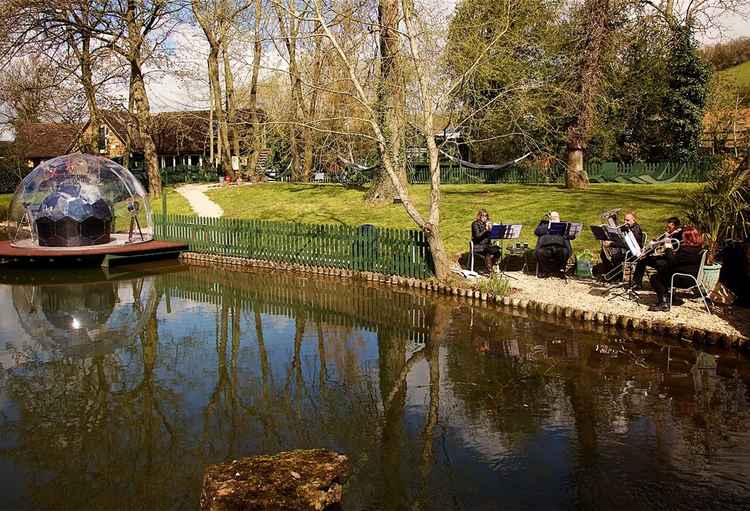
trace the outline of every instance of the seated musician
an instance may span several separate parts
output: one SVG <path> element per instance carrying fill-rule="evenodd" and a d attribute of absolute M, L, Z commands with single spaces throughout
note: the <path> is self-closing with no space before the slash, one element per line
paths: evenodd
<path fill-rule="evenodd" d="M 650 283 L 657 295 L 657 303 L 649 308 L 650 311 L 666 311 L 670 309 L 666 298 L 668 293 L 672 275 L 680 273 L 697 276 L 700 265 L 703 240 L 701 233 L 695 227 L 686 227 L 683 234 L 679 249 L 675 251 L 668 247 L 662 257 L 664 263 L 659 266 L 656 274 L 651 276 Z M 676 287 L 689 287 L 694 283 L 689 279 L 677 276 L 674 283 Z M 682 304 L 682 300 L 675 296 L 672 303 L 678 305 Z"/>
<path fill-rule="evenodd" d="M 654 268 L 658 271 L 666 264 L 663 256 L 651 254 L 647 254 L 637 262 L 633 275 L 633 283 L 636 289 L 642 288 L 642 282 L 646 267 L 650 267 Z M 682 233 L 680 221 L 677 217 L 670 217 L 667 221 L 666 226 L 666 230 L 664 234 L 646 246 L 646 250 L 656 245 L 660 244 L 669 239 L 675 239 L 682 242 Z"/>
<path fill-rule="evenodd" d="M 623 263 L 627 254 L 627 249 L 614 246 L 612 241 L 602 241 L 601 259 L 604 263 L 604 271 L 609 272 Z M 623 233 L 631 232 L 639 246 L 643 248 L 645 240 L 643 235 L 643 231 L 638 223 L 635 212 L 631 211 L 626 214 L 624 218 L 624 224 L 619 228 Z"/>
<path fill-rule="evenodd" d="M 483 257 L 488 272 L 491 272 L 494 265 L 500 255 L 500 247 L 491 243 L 491 234 L 492 224 L 490 221 L 489 215 L 485 209 L 480 209 L 477 214 L 476 218 L 471 225 L 471 238 L 473 242 L 473 249 L 474 253 Z"/>
<path fill-rule="evenodd" d="M 559 213 L 553 211 L 549 213 L 549 220 L 543 219 L 535 229 L 535 234 L 538 238 L 535 251 L 539 271 L 537 272 L 540 277 L 544 278 L 551 275 L 558 276 L 564 275 L 566 264 L 568 259 L 572 253 L 572 248 L 569 240 L 561 235 L 549 234 L 549 225 L 553 222 L 560 222 L 560 218 Z"/>

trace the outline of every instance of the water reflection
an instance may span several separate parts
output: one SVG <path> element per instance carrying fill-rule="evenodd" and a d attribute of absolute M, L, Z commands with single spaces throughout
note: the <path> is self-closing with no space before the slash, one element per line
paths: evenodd
<path fill-rule="evenodd" d="M 330 447 L 350 454 L 356 471 L 346 494 L 346 509 L 695 508 L 741 508 L 749 494 L 747 362 L 730 354 L 697 353 L 689 347 L 586 333 L 477 308 L 464 302 L 438 299 L 355 283 L 258 273 L 242 274 L 195 269 L 156 275 L 97 276 L 93 282 L 16 284 L 0 287 L 0 304 L 18 313 L 0 321 L 4 375 L 0 383 L 0 473 L 6 492 L 0 508 L 195 509 L 203 465 L 244 455 L 302 447 Z"/>

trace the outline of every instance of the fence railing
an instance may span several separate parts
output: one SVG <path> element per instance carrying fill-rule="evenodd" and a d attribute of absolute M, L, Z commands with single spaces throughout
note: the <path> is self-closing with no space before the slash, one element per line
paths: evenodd
<path fill-rule="evenodd" d="M 689 163 L 669 162 L 646 163 L 640 162 L 630 163 L 608 162 L 590 163 L 586 165 L 587 174 L 592 182 L 615 182 L 639 184 L 647 184 L 675 182 L 702 182 L 707 180 L 716 162 L 709 160 Z M 520 164 L 502 170 L 474 169 L 451 163 L 441 165 L 441 182 L 447 184 L 545 184 L 549 183 L 558 184 L 563 183 L 565 178 L 565 166 L 560 164 L 544 169 L 536 165 Z M 409 182 L 413 184 L 425 184 L 430 182 L 429 168 L 425 165 L 414 165 L 409 172 Z"/>
<path fill-rule="evenodd" d="M 380 228 L 369 225 L 356 226 L 291 223 L 246 219 L 213 218 L 154 214 L 155 234 L 157 239 L 187 243 L 192 251 L 245 258 L 374 272 L 420 278 L 430 277 L 434 273 L 429 247 L 422 232 L 417 230 Z"/>
<path fill-rule="evenodd" d="M 647 184 L 677 182 L 705 182 L 715 165 L 713 160 L 688 163 L 670 162 L 645 163 L 641 162 L 630 163 L 606 162 L 587 163 L 586 170 L 592 182 L 614 182 L 640 184 Z M 469 168 L 453 162 L 441 163 L 441 182 L 445 184 L 559 184 L 565 181 L 565 167 L 561 163 L 547 168 L 542 168 L 538 165 L 522 163 L 502 170 L 479 169 Z M 217 168 L 210 166 L 199 166 L 179 165 L 175 167 L 165 167 L 160 171 L 164 181 L 169 184 L 204 182 L 216 182 L 222 174 Z M 311 183 L 341 183 L 347 185 L 364 185 L 372 178 L 373 172 L 347 171 L 334 173 L 326 172 L 316 172 L 311 177 Z M 426 184 L 430 182 L 429 168 L 424 163 L 410 166 L 407 177 L 410 184 Z M 130 169 L 144 184 L 148 181 L 144 168 Z M 290 172 L 280 173 L 277 180 L 287 182 L 293 181 Z M 269 174 L 274 180 L 274 172 Z"/>

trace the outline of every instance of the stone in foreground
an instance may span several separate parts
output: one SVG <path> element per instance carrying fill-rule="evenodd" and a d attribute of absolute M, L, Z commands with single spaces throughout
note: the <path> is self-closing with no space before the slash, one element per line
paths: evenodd
<path fill-rule="evenodd" d="M 290 510 L 298 511 L 334 509 L 341 501 L 344 483 L 349 473 L 348 457 L 325 449 L 286 451 L 279 454 L 249 457 L 222 464 L 208 466 L 205 471 L 201 496 L 201 511 L 277 510 L 282 511 Z"/>

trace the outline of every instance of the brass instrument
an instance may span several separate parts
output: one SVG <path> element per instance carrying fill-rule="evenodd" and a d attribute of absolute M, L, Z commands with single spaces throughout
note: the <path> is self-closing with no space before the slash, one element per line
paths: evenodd
<path fill-rule="evenodd" d="M 600 219 L 607 221 L 607 226 L 618 229 L 619 230 L 626 224 L 618 225 L 618 214 L 621 210 L 621 208 L 615 208 L 605 212 L 600 215 Z M 601 242 L 601 247 L 606 257 L 610 262 L 613 261 L 612 247 L 608 244 L 604 242 Z"/>
<path fill-rule="evenodd" d="M 648 247 L 644 248 L 639 258 L 643 258 L 649 255 L 662 256 L 668 248 L 674 251 L 679 249 L 680 245 L 680 241 L 670 236 L 682 230 L 678 229 L 671 233 L 664 233 L 660 236 L 649 243 Z"/>

